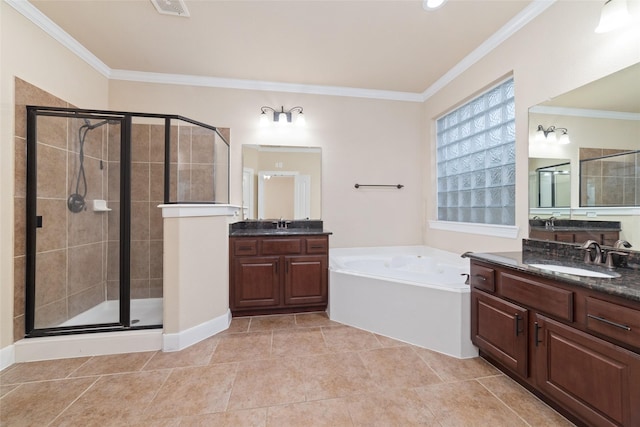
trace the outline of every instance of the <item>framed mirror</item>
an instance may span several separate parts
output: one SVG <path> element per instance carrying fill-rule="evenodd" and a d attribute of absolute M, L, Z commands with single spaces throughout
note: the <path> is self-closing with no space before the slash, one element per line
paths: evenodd
<path fill-rule="evenodd" d="M 242 145 L 243 181 L 243 205 L 244 219 L 321 219 L 321 184 L 322 158 L 321 147 L 251 145 Z"/>
<path fill-rule="evenodd" d="M 635 197 L 640 194 L 639 184 L 640 162 L 637 152 L 640 148 L 640 67 L 639 63 L 561 95 L 529 109 L 529 188 L 530 218 L 537 216 L 544 218 L 554 216 L 564 219 L 591 221 L 620 221 L 622 230 L 619 237 L 640 248 L 640 198 Z M 569 203 L 567 207 L 540 205 L 540 189 L 534 175 L 537 167 L 554 166 L 558 161 L 569 162 Z M 552 126 L 565 129 L 570 137 L 570 144 L 557 144 L 537 139 L 536 135 L 539 125 L 546 129 Z M 615 191 L 625 198 L 616 198 L 606 201 Z M 634 154 L 611 158 L 617 154 L 634 152 Z M 557 182 L 555 188 L 549 184 L 549 191 L 558 189 Z M 601 161 L 589 161 L 599 157 Z M 549 173 L 545 177 L 551 182 Z M 591 162 L 584 166 L 585 161 Z"/>

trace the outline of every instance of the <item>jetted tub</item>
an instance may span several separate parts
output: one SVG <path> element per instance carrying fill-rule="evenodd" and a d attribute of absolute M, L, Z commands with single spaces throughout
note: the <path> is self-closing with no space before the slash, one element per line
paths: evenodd
<path fill-rule="evenodd" d="M 477 357 L 477 349 L 470 341 L 470 287 L 464 283 L 469 272 L 469 261 L 456 254 L 424 246 L 405 246 L 399 247 L 351 248 L 332 249 L 330 253 L 329 282 L 329 317 L 335 321 L 459 358 Z"/>

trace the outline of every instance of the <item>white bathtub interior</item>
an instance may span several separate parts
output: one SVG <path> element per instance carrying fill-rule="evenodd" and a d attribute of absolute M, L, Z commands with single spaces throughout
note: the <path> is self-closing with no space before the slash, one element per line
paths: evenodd
<path fill-rule="evenodd" d="M 332 249 L 330 256 L 329 295 L 328 313 L 332 320 L 452 356 L 462 358 L 474 357 L 478 354 L 470 339 L 470 287 L 464 283 L 467 276 L 460 275 L 469 272 L 469 262 L 456 254 L 424 246 L 404 246 L 400 247 L 348 248 Z"/>

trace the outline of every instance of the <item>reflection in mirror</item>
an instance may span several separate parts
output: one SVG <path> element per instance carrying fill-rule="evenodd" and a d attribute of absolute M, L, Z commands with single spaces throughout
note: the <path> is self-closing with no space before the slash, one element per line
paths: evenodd
<path fill-rule="evenodd" d="M 580 148 L 580 206 L 592 206 L 596 207 L 609 206 L 640 206 L 640 151 L 589 149 Z"/>
<path fill-rule="evenodd" d="M 244 219 L 321 219 L 321 149 L 316 147 L 243 145 L 243 203 Z"/>
<path fill-rule="evenodd" d="M 566 159 L 548 159 L 532 158 L 529 160 L 530 184 L 530 189 L 529 193 L 531 198 L 530 203 L 531 207 L 543 208 L 570 207 L 570 162 Z"/>
<path fill-rule="evenodd" d="M 621 225 L 620 238 L 634 244 L 634 250 L 640 247 L 640 207 L 638 203 L 639 188 L 637 154 L 633 167 L 630 161 L 624 165 L 601 162 L 597 167 L 595 162 L 582 165 L 587 152 L 597 152 L 602 154 L 586 156 L 592 158 L 618 154 L 620 150 L 637 152 L 640 148 L 640 63 L 638 63 L 530 108 L 529 113 L 529 162 L 542 158 L 552 161 L 566 159 L 570 164 L 570 187 L 568 208 L 551 207 L 545 208 L 540 206 L 540 190 L 532 175 L 536 169 L 545 165 L 529 166 L 529 189 L 530 217 L 536 215 L 544 219 L 551 216 L 580 221 L 619 221 Z M 538 125 L 567 129 L 572 143 L 565 145 L 536 142 L 535 135 Z M 605 183 L 607 174 L 612 174 L 616 185 Z M 620 196 L 622 199 L 603 201 L 608 198 Z M 635 175 L 631 180 L 631 168 Z"/>

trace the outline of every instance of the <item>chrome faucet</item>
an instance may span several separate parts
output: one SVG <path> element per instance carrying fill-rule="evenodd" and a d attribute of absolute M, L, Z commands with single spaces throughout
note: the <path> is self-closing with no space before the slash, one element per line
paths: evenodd
<path fill-rule="evenodd" d="M 602 251 L 600 245 L 596 241 L 592 240 L 588 240 L 579 247 L 579 248 L 586 251 L 585 254 L 585 263 L 590 264 L 592 263 L 596 264 L 600 264 L 602 261 Z M 595 255 L 592 258 L 592 249 Z"/>
<path fill-rule="evenodd" d="M 613 247 L 616 249 L 627 248 L 631 248 L 632 246 L 628 241 L 622 240 L 618 240 L 614 243 Z"/>
<path fill-rule="evenodd" d="M 554 222 L 557 218 L 553 216 L 550 216 L 545 223 L 545 227 L 548 228 L 554 228 L 555 225 Z"/>

